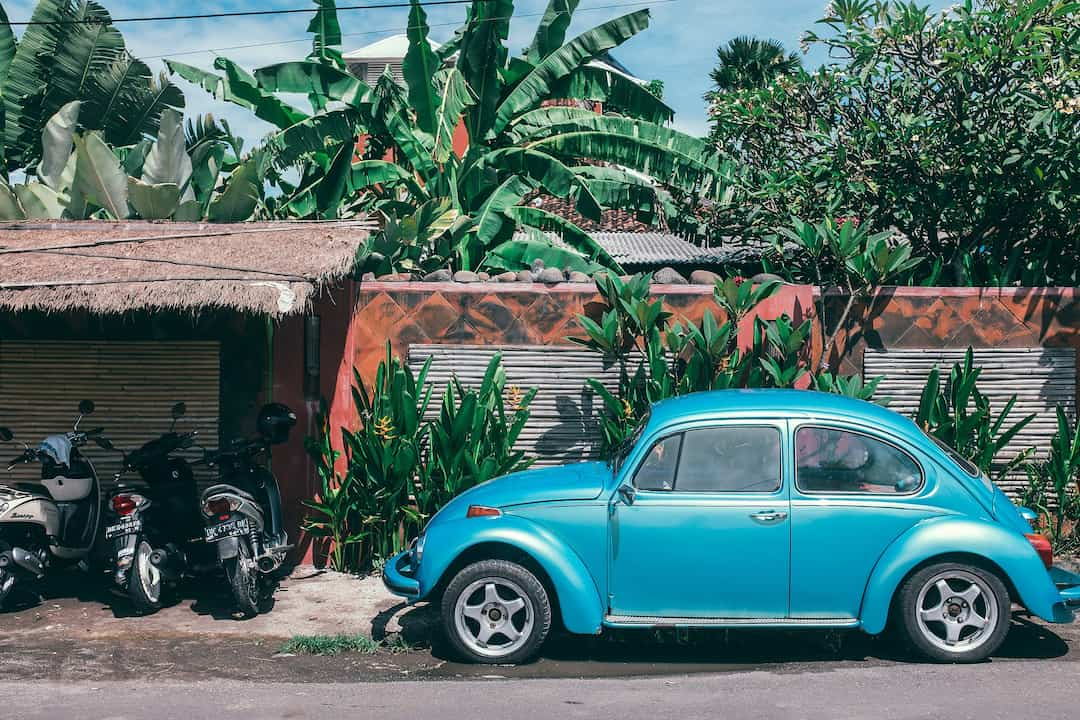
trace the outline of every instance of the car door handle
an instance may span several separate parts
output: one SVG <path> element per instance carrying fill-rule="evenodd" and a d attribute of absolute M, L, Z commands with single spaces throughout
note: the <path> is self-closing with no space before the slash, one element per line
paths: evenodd
<path fill-rule="evenodd" d="M 788 513 L 783 511 L 776 511 L 768 510 L 752 513 L 750 516 L 753 520 L 765 523 L 784 521 L 787 517 Z"/>

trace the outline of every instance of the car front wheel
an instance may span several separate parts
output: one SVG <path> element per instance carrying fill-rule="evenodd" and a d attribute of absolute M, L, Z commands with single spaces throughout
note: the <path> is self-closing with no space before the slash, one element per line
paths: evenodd
<path fill-rule="evenodd" d="M 528 661 L 537 654 L 550 629 L 552 616 L 550 600 L 543 585 L 531 571 L 516 563 L 500 560 L 485 560 L 464 567 L 448 585 L 442 601 L 442 618 L 450 643 L 463 658 L 473 662 L 514 664 Z"/>
<path fill-rule="evenodd" d="M 943 563 L 929 566 L 913 574 L 902 586 L 898 603 L 901 625 L 912 647 L 921 655 L 936 662 L 969 663 L 984 660 L 1000 646 L 1008 631 L 1011 618 L 1011 603 L 1006 585 L 996 575 L 981 568 L 957 563 Z"/>

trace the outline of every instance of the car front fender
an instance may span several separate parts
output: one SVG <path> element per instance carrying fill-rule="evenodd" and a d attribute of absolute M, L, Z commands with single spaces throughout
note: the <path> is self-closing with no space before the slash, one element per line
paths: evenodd
<path fill-rule="evenodd" d="M 1030 612 L 1049 622 L 1068 622 L 1073 618 L 1038 555 L 1024 536 L 997 523 L 950 516 L 939 516 L 918 523 L 894 540 L 879 559 L 867 583 L 860 614 L 862 629 L 871 634 L 881 633 L 886 626 L 893 598 L 903 580 L 915 567 L 932 558 L 952 554 L 974 555 L 984 558 L 1003 570 L 1019 597 L 1012 600 L 1021 602 Z"/>
<path fill-rule="evenodd" d="M 440 582 L 451 565 L 464 553 L 480 544 L 495 543 L 516 548 L 536 561 L 548 576 L 555 591 L 565 627 L 571 633 L 594 634 L 600 631 L 603 614 L 603 605 L 596 583 L 575 551 L 564 542 L 537 523 L 518 516 L 504 514 L 498 517 L 469 518 L 438 523 L 428 528 L 425 552 L 415 573 L 420 585 L 420 599 L 424 599 Z"/>

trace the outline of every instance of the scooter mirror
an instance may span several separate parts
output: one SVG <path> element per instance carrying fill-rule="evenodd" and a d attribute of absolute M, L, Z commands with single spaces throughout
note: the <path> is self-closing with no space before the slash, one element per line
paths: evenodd
<path fill-rule="evenodd" d="M 84 399 L 79 404 L 78 408 L 81 415 L 88 415 L 94 412 L 95 404 L 92 400 Z"/>
<path fill-rule="evenodd" d="M 178 402 L 172 406 L 171 413 L 174 420 L 178 419 L 182 417 L 186 414 L 186 404 L 183 402 Z"/>
<path fill-rule="evenodd" d="M 0 427 L 0 441 L 7 442 L 12 440 L 14 436 L 13 432 L 9 428 L 5 427 Z"/>

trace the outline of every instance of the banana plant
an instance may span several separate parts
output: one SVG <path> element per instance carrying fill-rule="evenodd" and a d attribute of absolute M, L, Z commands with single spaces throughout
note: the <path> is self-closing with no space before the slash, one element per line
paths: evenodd
<path fill-rule="evenodd" d="M 81 104 L 82 129 L 99 132 L 101 140 L 112 146 L 128 146 L 157 133 L 162 112 L 184 108 L 184 94 L 163 75 L 156 78 L 145 63 L 132 57 L 106 9 L 91 0 L 39 0 L 21 37 L 16 40 L 4 7 L 0 7 L 0 95 L 3 101 L 0 116 L 0 139 L 6 171 L 34 167 L 43 157 L 42 132 L 49 120 L 63 107 L 76 100 Z"/>
<path fill-rule="evenodd" d="M 189 151 L 181 114 L 168 108 L 162 112 L 156 139 L 117 149 L 106 144 L 101 131 L 80 131 L 81 101 L 73 101 L 63 106 L 45 125 L 41 137 L 42 158 L 35 168 L 28 169 L 24 182 L 12 186 L 0 181 L 0 219 L 123 219 L 136 217 L 146 219 L 242 221 L 252 217 L 263 192 L 262 182 L 247 182 L 248 176 L 257 177 L 257 171 L 249 168 L 260 159 L 256 155 L 239 164 L 227 157 L 223 134 L 211 120 L 201 122 L 201 133 Z M 222 180 L 222 169 L 236 167 L 226 180 Z"/>
<path fill-rule="evenodd" d="M 582 216 L 598 220 L 603 209 L 617 206 L 654 220 L 674 208 L 669 190 L 706 195 L 722 193 L 724 174 L 712 147 L 662 125 L 672 117 L 670 108 L 630 78 L 596 60 L 648 26 L 649 11 L 631 12 L 566 41 L 565 32 L 577 2 L 552 0 L 530 47 L 522 57 L 511 57 L 506 46 L 513 0 L 479 0 L 468 7 L 466 21 L 450 42 L 434 51 L 430 46 L 426 13 L 418 0 L 411 2 L 408 26 L 409 49 L 403 61 L 404 89 L 386 72 L 372 87 L 351 75 L 328 49 L 340 41 L 333 0 L 319 0 L 312 53 L 307 59 L 270 65 L 247 75 L 222 57 L 214 62 L 221 75 L 169 60 L 168 68 L 220 97 L 243 106 L 280 128 L 264 145 L 275 166 L 299 166 L 301 179 L 297 184 L 279 184 L 285 195 L 276 210 L 290 217 L 337 217 L 375 210 L 404 219 L 429 202 L 448 203 L 457 220 L 432 242 L 450 247 L 446 256 L 453 269 L 520 269 L 541 258 L 548 264 L 588 271 L 619 266 L 579 225 L 529 204 L 538 192 L 572 200 Z M 547 100 L 602 100 L 617 96 L 627 115 L 599 115 L 589 110 L 546 106 Z M 283 106 L 281 94 L 301 94 L 311 99 L 311 115 Z M 460 157 L 453 152 L 453 135 L 460 125 L 466 129 L 469 147 Z M 525 242 L 512 241 L 516 229 L 528 233 Z M 561 236 L 561 246 L 548 241 L 548 231 Z"/>

